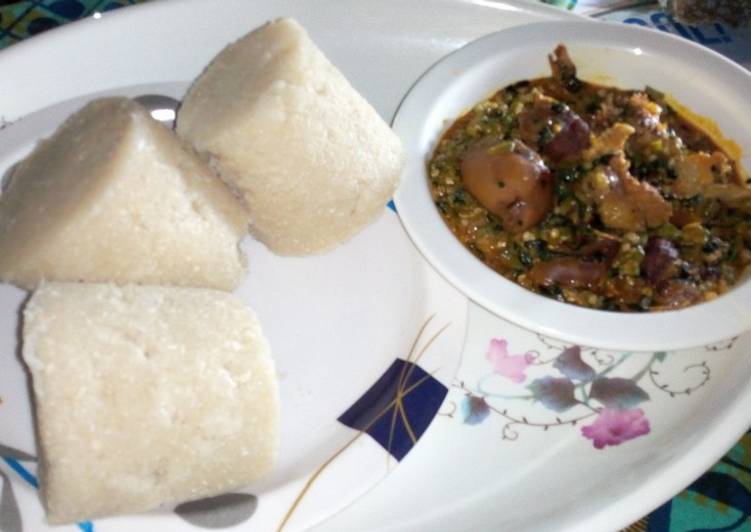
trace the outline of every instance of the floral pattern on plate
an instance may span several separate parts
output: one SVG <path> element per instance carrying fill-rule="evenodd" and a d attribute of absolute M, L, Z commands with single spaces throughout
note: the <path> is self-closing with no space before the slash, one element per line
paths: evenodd
<path fill-rule="evenodd" d="M 468 426 L 500 419 L 502 440 L 517 441 L 521 429 L 539 429 L 545 431 L 562 427 L 577 428 L 580 435 L 590 441 L 595 449 L 605 449 L 651 433 L 650 420 L 641 406 L 659 396 L 674 398 L 691 394 L 704 386 L 710 378 L 711 370 L 706 360 L 688 362 L 677 353 L 657 351 L 652 353 L 608 352 L 576 345 L 561 345 L 538 335 L 542 348 L 522 350 L 504 337 L 490 339 L 485 353 L 486 371 L 473 385 L 460 379 L 452 385 L 464 392 L 460 400 L 448 402 L 449 410 L 444 415 L 457 418 Z M 735 340 L 704 347 L 706 353 L 730 350 Z"/>

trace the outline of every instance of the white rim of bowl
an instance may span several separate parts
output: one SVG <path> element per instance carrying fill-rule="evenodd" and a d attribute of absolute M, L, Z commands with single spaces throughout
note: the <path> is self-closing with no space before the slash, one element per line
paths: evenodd
<path fill-rule="evenodd" d="M 532 31 L 546 36 L 539 41 L 552 49 L 559 42 L 578 45 L 607 45 L 638 49 L 640 54 L 660 54 L 689 64 L 701 64 L 709 76 L 724 80 L 734 86 L 751 86 L 751 74 L 720 54 L 681 38 L 655 30 L 617 23 L 580 21 L 535 23 L 506 29 L 480 38 L 449 54 L 430 67 L 413 85 L 403 99 L 394 116 L 393 128 L 405 144 L 407 159 L 401 182 L 394 198 L 401 221 L 413 241 L 429 262 L 450 282 L 475 302 L 501 317 L 533 331 L 569 342 L 608 349 L 642 351 L 683 349 L 717 342 L 737 335 L 751 327 L 751 281 L 742 282 L 717 299 L 678 310 L 647 313 L 628 313 L 587 309 L 536 294 L 501 276 L 472 255 L 452 234 L 440 216 L 430 194 L 426 172 L 426 163 L 433 146 L 426 152 L 421 149 L 427 135 L 424 124 L 438 95 L 458 78 L 456 72 L 498 55 L 498 50 L 521 50 L 517 43 L 528 42 Z M 698 326 L 708 331 L 698 337 L 692 333 Z M 446 116 L 446 126 L 458 117 Z M 437 228 L 424 233 L 422 226 Z M 477 280 L 468 284 L 464 278 Z"/>

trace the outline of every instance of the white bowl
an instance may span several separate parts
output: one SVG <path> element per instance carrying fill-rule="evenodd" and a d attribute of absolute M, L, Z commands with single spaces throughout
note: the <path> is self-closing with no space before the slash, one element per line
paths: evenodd
<path fill-rule="evenodd" d="M 751 168 L 751 75 L 739 66 L 716 53 L 681 38 L 657 31 L 621 24 L 572 21 L 539 23 L 516 27 L 486 36 L 452 53 L 431 67 L 411 88 L 398 110 L 392 125 L 405 144 L 408 160 L 394 201 L 405 228 L 425 257 L 453 284 L 479 304 L 503 318 L 540 333 L 574 343 L 604 348 L 640 351 L 678 349 L 716 342 L 737 335 L 751 327 L 751 284 L 748 273 L 733 289 L 715 300 L 679 310 L 648 313 L 628 313 L 594 310 L 563 303 L 528 291 L 500 275 L 474 257 L 448 230 L 431 198 L 425 166 L 441 134 L 461 114 L 502 87 L 516 81 L 550 75 L 547 56 L 558 43 L 565 43 L 582 79 L 627 88 L 642 89 L 647 85 L 669 94 L 696 113 L 713 119 L 725 136 L 741 146 L 743 167 Z"/>

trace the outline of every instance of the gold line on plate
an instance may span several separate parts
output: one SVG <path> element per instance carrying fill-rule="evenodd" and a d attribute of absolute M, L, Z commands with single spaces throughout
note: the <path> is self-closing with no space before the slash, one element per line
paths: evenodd
<path fill-rule="evenodd" d="M 412 364 L 405 375 L 406 363 L 403 367 L 398 384 L 395 398 L 388 403 L 363 429 L 359 429 L 358 433 L 318 467 L 304 485 L 301 491 L 295 499 L 278 527 L 277 532 L 282 531 L 309 490 L 320 475 L 330 464 L 385 415 L 390 409 L 394 408 L 390 430 L 388 449 L 390 449 L 395 429 L 396 414 L 398 409 L 413 444 L 418 441 L 411 426 L 403 406 L 402 399 L 413 391 L 428 379 L 432 377 L 434 372 L 425 375 L 408 387 L 404 387 L 417 361 L 425 352 L 435 339 L 447 329 L 450 323 L 443 326 L 437 333 L 433 335 L 417 356 L 414 362 L 410 361 L 420 337 L 435 314 L 432 314 L 424 323 L 420 329 L 413 343 L 406 361 Z M 387 452 L 387 458 L 391 454 Z"/>

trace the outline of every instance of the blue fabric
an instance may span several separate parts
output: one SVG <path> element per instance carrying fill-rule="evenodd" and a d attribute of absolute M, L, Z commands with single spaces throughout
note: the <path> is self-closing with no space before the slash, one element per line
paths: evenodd
<path fill-rule="evenodd" d="M 66 23 L 89 16 L 96 12 L 106 11 L 141 2 L 145 0 L 29 0 L 0 6 L 0 49 L 28 37 L 33 36 Z"/>
<path fill-rule="evenodd" d="M 367 433 L 397 460 L 401 460 L 411 449 L 427 428 L 435 416 L 448 391 L 446 387 L 415 364 L 398 358 L 370 389 L 344 413 L 339 418 L 340 422 L 350 427 Z"/>

